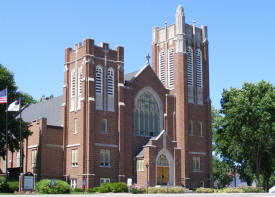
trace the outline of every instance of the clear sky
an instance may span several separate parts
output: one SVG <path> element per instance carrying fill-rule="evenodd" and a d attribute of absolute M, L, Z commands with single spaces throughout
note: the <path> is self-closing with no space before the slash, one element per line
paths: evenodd
<path fill-rule="evenodd" d="M 244 82 L 257 82 L 265 80 L 273 84 L 275 83 L 275 25 L 275 0 L 260 1 L 252 0 L 229 0 L 225 1 L 217 0 L 189 0 L 179 1 L 173 0 L 103 0 L 99 1 L 85 0 L 49 0 L 45 1 L 29 0 L 0 0 L 0 63 L 14 73 L 15 79 L 20 91 L 27 92 L 37 100 L 43 95 L 49 96 L 51 94 L 58 96 L 62 94 L 64 67 L 64 51 L 66 47 L 73 47 L 75 43 L 81 42 L 86 38 L 93 38 L 98 45 L 101 41 L 109 43 L 112 48 L 118 45 L 125 46 L 125 73 L 140 69 L 145 63 L 145 54 L 151 51 L 152 26 L 164 27 L 164 20 L 171 24 L 175 23 L 175 14 L 177 6 L 181 4 L 184 8 L 186 23 L 191 24 L 193 19 L 197 21 L 197 26 L 208 25 L 210 64 L 210 91 L 212 103 L 216 108 L 221 107 L 219 103 L 223 89 L 234 87 L 240 88 Z"/>

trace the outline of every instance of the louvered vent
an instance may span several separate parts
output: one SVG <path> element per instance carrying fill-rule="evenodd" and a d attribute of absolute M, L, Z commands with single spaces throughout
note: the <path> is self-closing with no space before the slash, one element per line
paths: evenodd
<path fill-rule="evenodd" d="M 174 76 L 175 78 L 174 69 L 174 50 L 173 48 L 169 48 L 168 53 L 168 85 L 169 89 L 174 89 L 174 85 L 175 81 Z"/>

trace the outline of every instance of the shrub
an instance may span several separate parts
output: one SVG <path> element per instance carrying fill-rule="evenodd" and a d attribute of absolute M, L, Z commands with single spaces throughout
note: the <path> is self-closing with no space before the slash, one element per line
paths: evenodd
<path fill-rule="evenodd" d="M 200 187 L 202 188 L 198 188 L 194 191 L 197 193 L 214 193 L 214 189 L 212 188 L 206 188 Z"/>
<path fill-rule="evenodd" d="M 76 188 L 75 187 L 74 192 L 83 192 L 83 189 L 81 188 Z"/>
<path fill-rule="evenodd" d="M 102 183 L 100 187 L 97 187 L 96 191 L 100 193 L 106 193 L 111 192 L 111 183 Z"/>
<path fill-rule="evenodd" d="M 4 176 L 0 176 L 0 183 L 5 181 L 5 177 Z"/>
<path fill-rule="evenodd" d="M 49 179 L 44 179 L 36 183 L 35 187 L 38 192 L 42 194 L 66 194 L 71 192 L 71 188 L 70 186 L 67 182 L 60 180 L 55 180 L 55 185 L 53 186 L 51 186 L 51 180 Z"/>
<path fill-rule="evenodd" d="M 90 188 L 86 191 L 89 193 L 93 193 L 97 192 L 98 187 L 92 187 L 94 188 Z"/>
<path fill-rule="evenodd" d="M 146 193 L 146 189 L 141 185 L 136 184 L 132 185 L 131 190 L 130 189 L 131 193 L 136 194 L 142 194 Z"/>
<path fill-rule="evenodd" d="M 13 192 L 18 191 L 19 187 L 19 182 L 17 181 L 9 181 L 7 182 L 9 189 Z"/>
<path fill-rule="evenodd" d="M 260 187 L 254 187 L 249 186 L 242 188 L 244 193 L 260 193 L 265 191 Z"/>
<path fill-rule="evenodd" d="M 7 183 L 4 182 L 0 182 L 0 193 L 12 193 L 12 192 Z"/>
<path fill-rule="evenodd" d="M 122 182 L 114 182 L 116 183 L 112 183 L 110 184 L 111 192 L 116 193 L 124 192 L 128 192 L 128 188 L 126 183 Z"/>
<path fill-rule="evenodd" d="M 221 190 L 222 193 L 243 193 L 244 192 L 243 189 L 239 188 L 236 188 L 228 187 Z"/>
<path fill-rule="evenodd" d="M 148 189 L 148 193 L 154 194 L 157 193 L 185 193 L 185 189 L 181 187 L 149 187 Z"/>

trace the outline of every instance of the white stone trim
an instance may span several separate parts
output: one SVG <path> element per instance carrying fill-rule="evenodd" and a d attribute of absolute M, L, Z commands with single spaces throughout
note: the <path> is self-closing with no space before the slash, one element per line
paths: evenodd
<path fill-rule="evenodd" d="M 125 103 L 123 102 L 119 102 L 119 106 L 125 106 Z"/>
<path fill-rule="evenodd" d="M 142 146 L 145 148 L 146 147 L 151 147 L 156 148 L 156 145 L 152 145 L 148 144 L 150 145 L 146 145 Z"/>
<path fill-rule="evenodd" d="M 159 109 L 160 116 L 159 127 L 160 131 L 164 130 L 163 129 L 163 115 L 162 117 L 163 111 L 163 104 L 159 96 L 154 89 L 148 86 L 146 87 L 145 87 L 138 92 L 135 97 L 134 106 L 135 108 L 138 99 L 143 93 L 147 91 L 152 94 L 152 95 L 156 101 Z"/>
<path fill-rule="evenodd" d="M 81 78 L 80 81 L 82 82 L 86 80 L 86 78 Z"/>
<path fill-rule="evenodd" d="M 80 101 L 84 101 L 85 99 L 85 97 L 81 97 Z"/>
<path fill-rule="evenodd" d="M 93 145 L 97 146 L 106 147 L 118 148 L 118 145 L 112 144 L 96 143 Z"/>
<path fill-rule="evenodd" d="M 66 64 L 65 64 L 64 68 L 64 72 L 68 71 L 68 68 Z"/>
<path fill-rule="evenodd" d="M 63 88 L 67 88 L 67 84 L 65 84 L 64 83 Z"/>
<path fill-rule="evenodd" d="M 62 105 L 62 107 L 66 106 L 66 103 L 62 103 L 61 107 Z"/>
<path fill-rule="evenodd" d="M 28 149 L 37 148 L 38 148 L 38 144 L 34 144 L 36 145 L 32 145 L 28 146 Z"/>
<path fill-rule="evenodd" d="M 91 101 L 95 101 L 94 97 L 89 97 L 88 100 Z"/>
<path fill-rule="evenodd" d="M 189 152 L 189 154 L 193 154 L 202 155 L 206 155 L 206 152 Z"/>
<path fill-rule="evenodd" d="M 74 63 L 86 57 L 90 57 L 101 60 L 105 60 L 105 58 L 99 57 L 89 54 L 84 54 L 83 56 L 76 59 L 72 61 L 68 62 L 63 65 L 67 66 L 66 65 Z M 107 59 L 108 62 L 116 63 L 120 63 L 124 64 L 124 62 L 123 61 L 119 61 Z"/>
<path fill-rule="evenodd" d="M 80 143 L 76 144 L 72 144 L 65 146 L 68 148 L 73 147 L 80 146 Z"/>
<path fill-rule="evenodd" d="M 54 144 L 46 144 L 47 147 L 62 148 L 64 147 L 62 145 Z"/>
<path fill-rule="evenodd" d="M 124 84 L 122 83 L 118 83 L 119 88 L 120 87 L 124 87 Z"/>
<path fill-rule="evenodd" d="M 157 161 L 160 155 L 163 154 L 167 157 L 169 164 L 169 181 L 171 185 L 174 185 L 174 160 L 172 154 L 165 148 L 161 149 L 158 153 L 158 154 L 156 158 L 156 164 L 157 162 Z M 157 185 L 157 165 L 155 165 L 155 169 L 156 175 L 155 173 L 156 179 L 154 180 L 156 180 L 155 184 Z"/>
<path fill-rule="evenodd" d="M 89 77 L 88 76 L 88 81 L 90 81 L 94 82 L 94 78 L 92 77 L 93 78 Z"/>

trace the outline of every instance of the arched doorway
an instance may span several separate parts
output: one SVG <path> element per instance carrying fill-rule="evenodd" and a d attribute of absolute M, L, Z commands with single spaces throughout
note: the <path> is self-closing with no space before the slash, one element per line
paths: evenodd
<path fill-rule="evenodd" d="M 169 164 L 167 158 L 164 154 L 161 154 L 158 159 L 157 162 L 157 185 L 167 185 L 167 184 L 169 180 Z"/>

